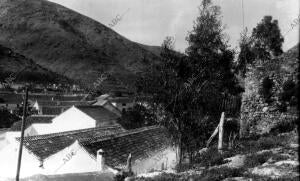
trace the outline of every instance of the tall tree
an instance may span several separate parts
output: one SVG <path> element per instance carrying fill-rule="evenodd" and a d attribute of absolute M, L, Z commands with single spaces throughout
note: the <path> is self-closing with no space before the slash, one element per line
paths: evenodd
<path fill-rule="evenodd" d="M 252 33 L 252 37 L 254 41 L 254 49 L 257 56 L 257 58 L 262 59 L 262 60 L 271 58 L 271 56 L 277 56 L 283 53 L 282 49 L 282 45 L 284 41 L 284 39 L 282 35 L 281 34 L 278 24 L 278 20 L 272 20 L 272 16 L 264 16 L 260 23 L 259 22 L 255 28 L 254 28 Z"/>
<path fill-rule="evenodd" d="M 199 79 L 203 81 L 207 80 L 220 92 L 226 92 L 235 94 L 241 91 L 232 85 L 236 85 L 236 80 L 232 71 L 232 67 L 234 54 L 234 51 L 229 49 L 226 38 L 225 34 L 223 32 L 224 28 L 221 22 L 221 16 L 220 7 L 212 4 L 210 0 L 203 0 L 200 9 L 200 15 L 195 21 L 193 30 L 188 34 L 187 39 L 189 46 L 186 50 L 186 52 L 193 65 L 194 69 L 193 72 L 199 74 Z"/>
<path fill-rule="evenodd" d="M 144 94 L 151 95 L 153 104 L 160 111 L 162 119 L 160 123 L 166 126 L 172 134 L 175 141 L 179 149 L 179 162 L 180 164 L 183 152 L 187 152 L 191 156 L 196 150 L 205 145 L 206 140 L 217 124 L 218 120 L 214 115 L 220 116 L 218 108 L 221 98 L 224 93 L 230 93 L 235 94 L 239 92 L 234 75 L 231 71 L 234 52 L 228 48 L 227 43 L 222 32 L 223 30 L 220 19 L 220 8 L 214 5 L 208 0 L 204 0 L 200 7 L 200 14 L 195 23 L 194 28 L 187 38 L 189 45 L 186 51 L 186 55 L 178 53 L 174 51 L 174 42 L 171 37 L 167 37 L 162 46 L 162 63 L 158 68 L 159 71 L 152 74 L 147 74 L 138 82 L 139 88 Z"/>

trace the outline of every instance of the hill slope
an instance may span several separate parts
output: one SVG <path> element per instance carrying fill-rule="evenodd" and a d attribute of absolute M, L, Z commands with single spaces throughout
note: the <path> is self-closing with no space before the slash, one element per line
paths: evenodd
<path fill-rule="evenodd" d="M 24 56 L 14 52 L 10 49 L 1 45 L 0 46 L 0 82 L 5 80 L 8 77 L 14 78 L 13 82 L 20 82 L 24 81 L 25 82 L 48 83 L 53 82 L 51 83 L 66 81 L 70 83 L 71 81 L 66 78 L 48 70 L 42 67 Z"/>
<path fill-rule="evenodd" d="M 158 56 L 139 45 L 123 37 L 104 25 L 87 17 L 75 12 L 60 5 L 44 0 L 6 0 L 0 2 L 0 44 L 7 46 L 31 59 L 40 65 L 49 69 L 57 73 L 62 74 L 72 79 L 79 80 L 89 84 L 93 82 L 100 73 L 107 72 L 111 74 L 127 84 L 132 84 L 136 74 L 145 71 L 150 64 L 158 62 Z"/>

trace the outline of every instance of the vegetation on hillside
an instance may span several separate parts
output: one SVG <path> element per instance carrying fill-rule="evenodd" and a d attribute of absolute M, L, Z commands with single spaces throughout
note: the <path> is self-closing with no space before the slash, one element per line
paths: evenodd
<path fill-rule="evenodd" d="M 55 83 L 71 83 L 73 82 L 69 79 L 63 76 L 48 70 L 47 69 L 40 66 L 33 61 L 34 60 L 29 59 L 22 55 L 14 52 L 14 51 L 9 48 L 0 45 L 0 83 L 7 84 L 9 80 L 7 79 L 10 79 L 11 83 L 23 82 L 40 83 L 44 84 Z"/>

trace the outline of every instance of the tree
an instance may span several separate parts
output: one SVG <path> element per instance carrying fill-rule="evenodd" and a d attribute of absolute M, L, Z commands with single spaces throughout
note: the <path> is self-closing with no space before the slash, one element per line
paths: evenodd
<path fill-rule="evenodd" d="M 12 114 L 7 110 L 2 108 L 0 108 L 0 128 L 10 128 L 14 122 L 18 121 L 19 119 L 18 117 Z"/>
<path fill-rule="evenodd" d="M 284 41 L 284 39 L 282 35 L 281 34 L 278 24 L 278 20 L 272 20 L 272 16 L 264 16 L 264 17 L 261 22 L 257 24 L 257 26 L 253 29 L 252 36 L 254 43 L 253 47 L 256 55 L 257 55 L 257 58 L 262 59 L 262 60 L 271 58 L 271 56 L 277 56 L 282 54 L 283 53 L 282 49 L 282 45 Z"/>
<path fill-rule="evenodd" d="M 119 124 L 120 124 L 126 129 L 132 129 L 139 128 L 145 126 L 150 126 L 155 124 L 156 117 L 155 116 L 152 112 L 153 111 L 149 110 L 144 106 L 137 104 L 131 109 L 127 111 L 123 111 L 122 113 L 122 117 L 118 120 Z"/>
<path fill-rule="evenodd" d="M 245 76 L 247 64 L 252 64 L 255 60 L 255 55 L 252 49 L 253 40 L 247 34 L 247 28 L 241 33 L 241 37 L 239 43 L 240 51 L 238 57 L 237 68 L 239 72 L 242 76 L 243 77 Z"/>
<path fill-rule="evenodd" d="M 171 37 L 167 37 L 163 43 L 161 52 L 162 62 L 157 68 L 157 72 L 149 72 L 143 76 L 137 84 L 142 94 L 151 95 L 153 105 L 160 111 L 161 117 L 159 123 L 167 127 L 173 137 L 174 143 L 178 146 L 179 166 L 184 153 L 188 153 L 191 159 L 194 152 L 205 146 L 205 142 L 218 123 L 220 112 L 217 108 L 224 93 L 238 94 L 241 90 L 238 87 L 235 77 L 232 71 L 232 64 L 234 52 L 228 48 L 227 43 L 221 30 L 223 30 L 220 19 L 220 8 L 214 5 L 208 0 L 204 0 L 200 8 L 200 14 L 195 23 L 194 28 L 187 37 L 190 46 L 186 50 L 186 55 L 178 53 L 174 51 L 174 42 Z"/>
<path fill-rule="evenodd" d="M 193 30 L 188 34 L 187 39 L 189 46 L 186 50 L 188 56 L 192 63 L 193 69 L 193 74 L 198 75 L 198 79 L 204 81 L 209 81 L 211 85 L 215 87 L 219 92 L 226 92 L 236 94 L 241 91 L 238 87 L 234 87 L 237 85 L 237 81 L 232 70 L 234 51 L 229 49 L 227 43 L 226 37 L 223 32 L 224 28 L 222 25 L 220 16 L 221 14 L 219 6 L 216 6 L 211 3 L 211 0 L 203 0 L 203 1 L 200 7 L 200 15 L 195 21 Z"/>

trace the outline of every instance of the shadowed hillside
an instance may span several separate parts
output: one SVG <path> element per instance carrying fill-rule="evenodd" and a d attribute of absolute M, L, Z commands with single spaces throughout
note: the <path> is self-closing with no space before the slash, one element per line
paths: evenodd
<path fill-rule="evenodd" d="M 107 72 L 121 80 L 126 84 L 132 85 L 137 73 L 144 72 L 150 64 L 158 62 L 159 57 L 138 44 L 127 39 L 100 23 L 60 5 L 44 0 L 6 0 L 0 2 L 0 43 L 27 57 L 42 66 L 47 68 L 52 71 L 66 76 L 72 79 L 79 80 L 88 84 L 94 81 L 100 72 Z"/>
<path fill-rule="evenodd" d="M 48 70 L 42 67 L 31 60 L 22 55 L 18 54 L 14 52 L 10 49 L 2 46 L 1 44 L 0 47 L 0 81 L 4 81 L 6 78 L 11 77 L 9 78 L 14 78 L 13 82 L 24 82 L 46 83 L 70 82 L 68 83 L 72 82 L 66 78 Z"/>

